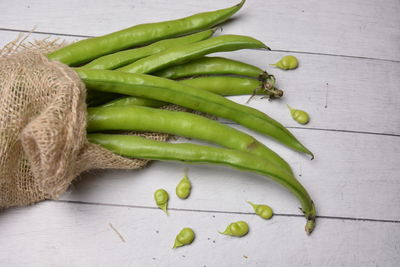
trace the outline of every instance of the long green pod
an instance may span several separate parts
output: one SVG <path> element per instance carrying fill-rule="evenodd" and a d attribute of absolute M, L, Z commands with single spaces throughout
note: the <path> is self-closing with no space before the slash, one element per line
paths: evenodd
<path fill-rule="evenodd" d="M 209 75 L 214 75 L 229 74 L 242 76 L 246 76 L 256 78 L 262 78 L 264 75 L 264 71 L 259 67 L 242 62 L 222 57 L 204 57 L 197 59 L 193 60 L 184 64 L 173 66 L 153 73 L 153 75 L 170 79 L 177 79 L 190 77 L 194 76 Z"/>
<path fill-rule="evenodd" d="M 83 40 L 72 44 L 48 54 L 48 59 L 59 61 L 70 66 L 76 66 L 90 61 L 101 56 L 132 47 L 144 45 L 167 38 L 179 36 L 207 29 L 219 24 L 227 20 L 241 8 L 246 0 L 242 0 L 239 4 L 228 8 L 207 12 L 200 13 L 180 19 L 153 23 L 141 24 L 126 29 L 102 36 Z"/>
<path fill-rule="evenodd" d="M 209 114 L 232 120 L 248 128 L 271 137 L 293 149 L 312 155 L 312 153 L 297 140 L 293 134 L 278 122 L 265 114 L 248 106 L 241 105 L 225 98 L 207 91 L 188 86 L 171 80 L 144 74 L 134 74 L 108 70 L 75 69 L 77 73 L 84 82 L 89 90 L 95 90 L 129 95 L 148 98 L 175 104 L 195 110 L 201 111 Z"/>
<path fill-rule="evenodd" d="M 89 108 L 87 118 L 87 132 L 98 132 L 112 130 L 143 131 L 166 133 L 201 140 L 220 145 L 224 147 L 248 152 L 270 160 L 277 165 L 292 173 L 292 171 L 288 163 L 277 154 L 251 136 L 240 131 L 218 122 L 198 115 L 186 112 L 171 111 L 139 106 L 125 107 Z"/>
<path fill-rule="evenodd" d="M 103 56 L 96 59 L 81 67 L 83 68 L 100 69 L 115 69 L 132 63 L 140 59 L 160 52 L 166 49 L 176 46 L 197 42 L 208 38 L 212 36 L 215 31 L 214 29 L 210 29 L 205 31 L 181 37 L 170 39 L 162 40 L 143 47 L 126 50 Z"/>
<path fill-rule="evenodd" d="M 209 76 L 205 77 L 198 77 L 189 79 L 179 80 L 179 83 L 205 90 L 212 92 L 216 94 L 224 96 L 237 95 L 250 95 L 254 93 L 258 94 L 262 93 L 263 82 L 252 78 L 241 77 L 219 76 Z"/>
<path fill-rule="evenodd" d="M 264 43 L 251 37 L 238 35 L 222 35 L 194 43 L 171 48 L 137 61 L 124 67 L 118 69 L 118 70 L 132 73 L 151 73 L 170 66 L 185 63 L 191 60 L 199 58 L 211 53 L 233 51 L 243 49 L 269 49 Z"/>
<path fill-rule="evenodd" d="M 178 82 L 183 84 L 201 89 L 206 90 L 213 93 L 224 96 L 243 95 L 265 95 L 274 98 L 279 98 L 284 94 L 281 90 L 274 87 L 267 87 L 267 84 L 263 81 L 248 77 L 219 76 L 205 76 L 203 77 L 195 77 L 195 78 L 179 80 Z"/>
<path fill-rule="evenodd" d="M 102 134 L 88 134 L 87 137 L 90 142 L 98 144 L 120 155 L 127 157 L 157 160 L 176 161 L 180 161 L 188 163 L 211 163 L 225 165 L 241 170 L 257 173 L 270 178 L 285 187 L 297 197 L 301 204 L 302 210 L 307 221 L 305 229 L 307 233 L 311 233 L 315 226 L 316 211 L 312 200 L 305 188 L 295 179 L 285 171 L 269 161 L 265 159 L 249 153 L 230 149 L 213 147 L 187 143 L 181 143 L 175 144 L 151 140 L 136 136 L 124 135 Z"/>
<path fill-rule="evenodd" d="M 145 98 L 139 97 L 130 96 L 128 97 L 124 97 L 113 100 L 102 105 L 100 106 L 103 107 L 122 107 L 139 106 L 143 106 L 156 108 L 161 107 L 168 104 L 168 103 L 152 99 Z"/>

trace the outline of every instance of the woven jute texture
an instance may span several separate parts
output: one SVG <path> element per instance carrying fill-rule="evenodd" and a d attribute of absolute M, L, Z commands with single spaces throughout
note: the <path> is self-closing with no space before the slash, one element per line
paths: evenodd
<path fill-rule="evenodd" d="M 86 139 L 86 89 L 76 73 L 67 66 L 47 59 L 45 53 L 58 48 L 60 44 L 44 40 L 26 45 L 20 40 L 9 44 L 0 50 L 0 208 L 31 204 L 46 199 L 56 199 L 65 191 L 74 179 L 82 172 L 93 168 L 137 169 L 145 166 L 149 161 L 138 159 L 126 159 L 96 145 L 88 143 Z M 165 134 L 143 133 L 142 136 L 156 140 L 164 141 L 170 137 Z"/>

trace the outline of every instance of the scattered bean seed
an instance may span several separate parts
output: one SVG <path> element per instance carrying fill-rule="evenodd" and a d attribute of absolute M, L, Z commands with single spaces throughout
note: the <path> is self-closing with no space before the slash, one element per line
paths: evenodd
<path fill-rule="evenodd" d="M 277 63 L 273 64 L 271 64 L 271 66 L 275 66 L 281 69 L 286 70 L 292 70 L 297 68 L 299 63 L 298 64 L 298 60 L 296 57 L 292 56 L 288 55 L 290 56 L 285 56 L 280 59 Z"/>
<path fill-rule="evenodd" d="M 173 248 L 175 248 L 191 244 L 195 238 L 195 234 L 193 230 L 190 228 L 183 228 L 176 237 Z"/>
<path fill-rule="evenodd" d="M 188 178 L 187 174 L 188 170 L 186 168 L 184 176 L 179 183 L 176 188 L 176 195 L 181 199 L 187 199 L 191 192 L 191 183 Z"/>
<path fill-rule="evenodd" d="M 263 218 L 264 219 L 270 219 L 273 215 L 273 210 L 268 205 L 256 204 L 253 203 L 249 201 L 247 201 L 253 208 L 256 214 Z"/>
<path fill-rule="evenodd" d="M 155 201 L 158 207 L 161 209 L 168 215 L 167 206 L 168 208 L 169 194 L 163 189 L 159 189 L 155 191 L 154 196 Z"/>
<path fill-rule="evenodd" d="M 220 232 L 221 234 L 233 236 L 240 237 L 247 235 L 248 231 L 249 231 L 249 227 L 247 223 L 243 221 L 237 221 L 239 222 L 230 223 L 224 232 Z"/>
<path fill-rule="evenodd" d="M 296 109 L 291 108 L 289 105 L 287 105 L 290 111 L 292 118 L 299 123 L 305 125 L 303 124 L 307 124 L 309 122 L 310 118 L 308 113 L 302 110 Z"/>

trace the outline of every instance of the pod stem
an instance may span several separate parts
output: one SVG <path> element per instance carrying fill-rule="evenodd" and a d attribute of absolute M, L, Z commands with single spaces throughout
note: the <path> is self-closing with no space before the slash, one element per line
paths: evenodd
<path fill-rule="evenodd" d="M 302 209 L 300 207 L 300 209 L 303 213 L 307 221 L 305 226 L 305 230 L 308 235 L 311 234 L 314 229 L 316 224 L 315 219 L 316 221 L 316 212 L 315 207 L 313 202 L 312 204 L 312 208 L 310 211 L 306 212 Z"/>
<path fill-rule="evenodd" d="M 276 77 L 275 79 L 274 75 L 269 74 L 265 71 L 263 71 L 259 76 L 258 78 L 262 83 L 261 87 L 254 90 L 253 93 L 249 98 L 246 103 L 249 103 L 252 98 L 260 91 L 264 94 L 266 95 L 261 98 L 267 98 L 270 100 L 280 98 L 283 96 L 283 91 L 275 87 L 276 81 Z"/>

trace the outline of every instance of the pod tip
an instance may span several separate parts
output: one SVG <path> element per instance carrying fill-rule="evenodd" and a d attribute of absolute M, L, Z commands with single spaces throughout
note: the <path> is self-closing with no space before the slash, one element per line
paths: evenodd
<path fill-rule="evenodd" d="M 241 2 L 236 5 L 240 8 L 245 4 L 246 0 L 242 0 Z"/>

